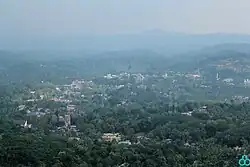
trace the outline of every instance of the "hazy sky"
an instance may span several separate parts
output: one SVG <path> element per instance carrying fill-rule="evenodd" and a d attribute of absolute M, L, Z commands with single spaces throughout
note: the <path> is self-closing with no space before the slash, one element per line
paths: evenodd
<path fill-rule="evenodd" d="M 246 33 L 250 34 L 250 0 L 0 0 L 0 35 L 40 35 L 44 36 L 59 35 L 100 34 L 135 33 L 155 29 L 161 29 L 165 31 L 196 33 L 229 32 Z"/>

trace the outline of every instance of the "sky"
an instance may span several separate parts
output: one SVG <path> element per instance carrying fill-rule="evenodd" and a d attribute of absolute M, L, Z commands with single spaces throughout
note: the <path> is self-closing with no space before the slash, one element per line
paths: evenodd
<path fill-rule="evenodd" d="M 250 34 L 250 0 L 0 0 L 0 36 L 16 35 L 27 36 L 61 36 L 84 35 L 89 34 L 93 35 L 104 34 L 122 34 L 137 33 L 157 29 L 169 32 L 202 33 L 237 33 Z"/>

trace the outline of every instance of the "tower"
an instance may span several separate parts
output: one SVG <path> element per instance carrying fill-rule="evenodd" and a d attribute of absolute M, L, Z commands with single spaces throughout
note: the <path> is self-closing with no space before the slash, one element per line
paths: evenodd
<path fill-rule="evenodd" d="M 217 73 L 216 78 L 217 82 L 220 78 L 219 77 L 219 73 Z"/>
<path fill-rule="evenodd" d="M 200 75 L 200 69 L 199 67 L 197 73 L 198 71 L 198 75 Z"/>
<path fill-rule="evenodd" d="M 68 127 L 71 125 L 71 116 L 69 115 L 65 115 L 65 126 Z"/>
<path fill-rule="evenodd" d="M 172 111 L 173 107 L 172 109 L 173 105 L 172 96 L 172 92 L 170 90 L 169 93 L 169 111 Z"/>
<path fill-rule="evenodd" d="M 178 105 L 177 100 L 177 94 L 179 90 L 178 89 L 177 82 L 176 84 L 177 80 L 172 80 L 171 88 L 169 92 L 170 92 L 169 95 L 169 111 L 176 112 L 177 112 Z"/>
<path fill-rule="evenodd" d="M 26 120 L 23 126 L 23 127 L 27 127 L 28 125 L 27 120 Z"/>
<path fill-rule="evenodd" d="M 178 106 L 177 97 L 175 93 L 174 98 L 174 113 L 178 112 L 177 111 Z"/>

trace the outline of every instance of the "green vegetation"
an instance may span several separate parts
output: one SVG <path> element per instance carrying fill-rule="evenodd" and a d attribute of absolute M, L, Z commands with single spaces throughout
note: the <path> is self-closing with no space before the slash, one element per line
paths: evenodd
<path fill-rule="evenodd" d="M 1 166 L 97 166 L 113 166 L 127 163 L 131 166 L 206 166 L 236 166 L 237 158 L 245 152 L 250 152 L 250 148 L 248 144 L 250 140 L 249 136 L 250 114 L 249 112 L 250 104 L 246 103 L 238 105 L 224 104 L 226 103 L 207 104 L 206 110 L 199 110 L 202 104 L 194 103 L 188 103 L 179 107 L 178 113 L 170 113 L 163 107 L 159 105 L 152 108 L 141 108 L 129 110 L 125 108 L 100 108 L 96 110 L 87 112 L 84 117 L 76 117 L 74 121 L 81 132 L 80 140 L 69 140 L 69 137 L 73 135 L 66 132 L 66 136 L 57 135 L 50 132 L 46 132 L 46 128 L 53 127 L 53 121 L 50 116 L 43 118 L 44 124 L 33 124 L 39 129 L 33 130 L 23 129 L 13 123 L 11 117 L 12 113 L 16 115 L 18 111 L 15 110 L 15 106 L 4 104 L 1 110 L 1 148 L 0 146 L 1 155 L 0 162 Z M 110 143 L 101 140 L 101 135 L 106 132 L 121 133 L 124 139 L 132 141 L 132 145 L 127 145 L 119 144 L 115 141 Z M 193 111 L 192 116 L 182 115 L 188 111 Z"/>
<path fill-rule="evenodd" d="M 248 65 L 250 61 L 248 53 L 229 51 L 206 51 L 202 57 L 195 55 L 186 57 L 182 60 L 167 58 L 150 51 L 131 51 L 109 52 L 93 57 L 89 56 L 69 58 L 44 57 L 41 59 L 32 57 L 28 55 L 17 57 L 11 53 L 1 51 L 0 74 L 0 166 L 74 167 L 168 167 L 237 166 L 238 160 L 242 155 L 250 153 L 250 136 L 249 132 L 250 124 L 250 106 L 249 97 L 250 83 L 247 82 L 250 77 L 250 71 Z M 111 136 L 116 133 L 120 134 L 115 137 L 105 138 L 105 135 Z M 215 77 L 219 73 L 219 78 Z"/>

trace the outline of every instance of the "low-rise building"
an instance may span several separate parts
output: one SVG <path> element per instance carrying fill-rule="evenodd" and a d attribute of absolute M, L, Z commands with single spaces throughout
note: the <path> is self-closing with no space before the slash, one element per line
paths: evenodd
<path fill-rule="evenodd" d="M 131 145 L 132 143 L 128 140 L 124 141 L 121 141 L 117 144 L 122 144 Z"/>
<path fill-rule="evenodd" d="M 25 109 L 25 105 L 20 105 L 19 107 L 18 105 L 18 110 L 21 111 Z"/>
<path fill-rule="evenodd" d="M 193 111 L 189 111 L 189 112 L 180 113 L 183 115 L 192 116 Z"/>
<path fill-rule="evenodd" d="M 230 83 L 234 81 L 232 78 L 227 78 L 222 80 L 224 81 L 222 82 Z"/>
<path fill-rule="evenodd" d="M 75 110 L 75 105 L 68 105 L 67 108 L 68 111 L 72 111 Z"/>
<path fill-rule="evenodd" d="M 118 133 L 104 133 L 102 137 L 103 140 L 106 141 L 110 142 L 115 140 L 115 141 L 119 142 L 121 139 L 121 135 Z"/>

